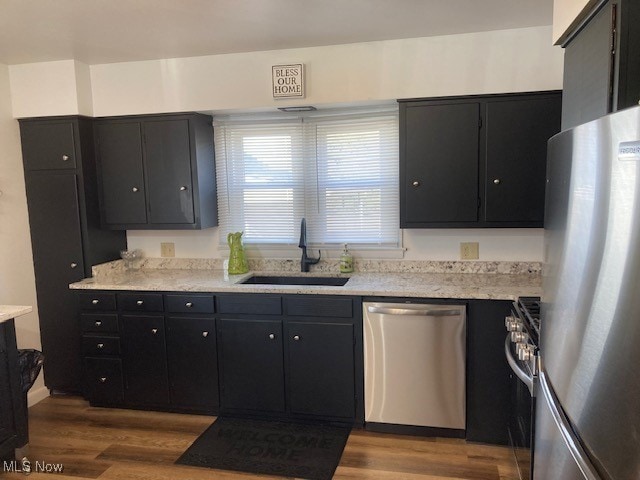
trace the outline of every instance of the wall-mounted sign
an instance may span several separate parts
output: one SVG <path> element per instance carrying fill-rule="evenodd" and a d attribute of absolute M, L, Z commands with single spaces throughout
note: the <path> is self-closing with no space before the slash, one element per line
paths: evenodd
<path fill-rule="evenodd" d="M 272 67 L 273 98 L 304 98 L 305 94 L 304 87 L 304 64 L 289 64 L 287 65 L 276 65 Z"/>

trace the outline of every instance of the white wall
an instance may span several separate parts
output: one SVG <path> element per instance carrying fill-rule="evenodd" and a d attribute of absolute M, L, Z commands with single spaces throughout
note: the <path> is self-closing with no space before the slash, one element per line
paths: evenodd
<path fill-rule="evenodd" d="M 565 36 L 569 32 L 581 21 L 583 17 L 599 0 L 554 0 L 553 17 L 553 43 L 557 45 Z"/>
<path fill-rule="evenodd" d="M 563 51 L 551 45 L 551 26 L 479 33 L 271 51 L 98 65 L 89 66 L 90 80 L 86 79 L 86 68 L 77 66 L 78 62 L 22 65 L 10 66 L 13 95 L 14 117 L 69 113 L 87 113 L 86 90 L 91 89 L 93 115 L 99 116 L 180 111 L 201 111 L 212 112 L 273 109 L 277 106 L 300 104 L 328 105 L 387 101 L 402 98 L 532 91 L 562 88 Z M 408 230 L 404 232 L 407 259 L 458 259 L 460 241 L 480 241 L 480 260 L 542 260 L 542 230 L 492 230 Z M 142 248 L 147 256 L 159 256 L 160 241 L 174 241 L 178 257 L 217 257 L 226 255 L 217 250 L 217 228 L 198 232 L 159 231 L 155 232 L 128 231 L 129 248 Z M 306 99 L 294 101 L 275 101 L 271 96 L 271 65 L 290 62 L 304 63 L 307 92 Z M 53 102 L 60 76 L 67 76 L 76 89 L 76 96 L 65 93 Z M 55 80 L 53 86 L 41 80 L 51 77 Z"/>
<path fill-rule="evenodd" d="M 18 122 L 12 117 L 8 67 L 0 63 L 0 192 L 0 252 L 0 304 L 28 305 L 33 306 L 34 311 L 16 320 L 18 348 L 41 348 L 37 310 L 34 274 L 23 171 Z M 48 395 L 41 374 L 28 396 L 31 405 Z"/>

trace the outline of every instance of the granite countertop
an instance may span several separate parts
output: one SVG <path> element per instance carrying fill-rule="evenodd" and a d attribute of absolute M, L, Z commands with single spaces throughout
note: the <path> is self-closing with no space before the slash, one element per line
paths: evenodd
<path fill-rule="evenodd" d="M 0 305 L 0 323 L 11 319 L 31 312 L 33 307 L 29 306 L 6 305 Z"/>
<path fill-rule="evenodd" d="M 309 294 L 441 298 L 516 300 L 520 296 L 539 296 L 541 292 L 541 279 L 539 274 L 463 273 L 415 273 L 367 272 L 344 275 L 290 272 L 253 271 L 243 275 L 231 275 L 225 278 L 223 270 L 172 269 L 137 269 L 116 271 L 83 280 L 70 285 L 70 289 L 83 290 L 179 291 L 191 292 Z M 243 284 L 239 283 L 253 275 L 326 276 L 346 276 L 350 278 L 344 286 L 299 286 Z"/>

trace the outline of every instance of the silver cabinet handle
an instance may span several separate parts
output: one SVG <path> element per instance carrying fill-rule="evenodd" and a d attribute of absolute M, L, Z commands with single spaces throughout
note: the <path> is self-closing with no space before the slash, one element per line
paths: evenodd
<path fill-rule="evenodd" d="M 136 300 L 136 305 L 141 306 L 145 303 L 144 302 L 143 300 L 138 300 L 137 302 Z"/>
<path fill-rule="evenodd" d="M 99 300 L 97 299 L 93 299 L 91 303 L 94 305 L 95 305 L 99 304 Z"/>
<path fill-rule="evenodd" d="M 206 338 L 207 336 L 208 338 L 209 332 L 207 331 L 203 331 L 202 334 L 202 336 Z"/>
<path fill-rule="evenodd" d="M 412 184 L 415 188 L 416 187 L 420 186 L 420 182 L 418 181 L 413 181 Z"/>
<path fill-rule="evenodd" d="M 101 321 L 95 321 L 95 326 L 99 327 L 103 324 L 102 323 Z"/>
<path fill-rule="evenodd" d="M 186 304 L 185 302 L 185 307 L 190 308 L 194 307 L 193 306 L 193 303 L 191 302 L 187 302 Z"/>
<path fill-rule="evenodd" d="M 493 183 L 497 185 L 501 183 L 501 180 L 499 179 L 495 179 L 494 178 Z"/>
<path fill-rule="evenodd" d="M 62 158 L 63 161 L 68 161 L 70 157 L 68 155 L 64 154 L 63 154 L 61 158 Z"/>
<path fill-rule="evenodd" d="M 181 186 L 180 189 L 180 191 L 185 191 L 187 190 L 187 186 Z"/>
<path fill-rule="evenodd" d="M 272 332 L 271 334 L 269 334 L 268 338 L 272 340 L 276 339 L 275 338 L 275 336 Z"/>
<path fill-rule="evenodd" d="M 421 308 L 396 308 L 386 307 L 368 306 L 367 308 L 370 313 L 375 313 L 395 315 L 431 316 L 431 317 L 454 316 L 462 315 L 462 311 L 457 309 L 451 309 L 433 310 Z"/>
<path fill-rule="evenodd" d="M 157 328 L 153 328 L 151 331 L 151 333 L 155 335 L 156 334 L 158 333 L 158 329 Z"/>
<path fill-rule="evenodd" d="M 100 383 L 106 383 L 107 379 L 107 377 L 100 377 L 99 379 Z"/>
<path fill-rule="evenodd" d="M 133 186 L 135 187 L 132 188 L 132 192 L 137 193 L 139 191 L 138 187 Z"/>
<path fill-rule="evenodd" d="M 298 341 L 300 340 L 300 336 L 298 335 L 294 335 L 293 338 L 294 341 Z"/>
<path fill-rule="evenodd" d="M 74 269 L 78 266 L 77 263 L 73 262 L 70 265 L 71 268 Z"/>
<path fill-rule="evenodd" d="M 102 349 L 104 348 L 104 344 L 102 343 L 98 343 L 97 346 L 98 349 Z"/>

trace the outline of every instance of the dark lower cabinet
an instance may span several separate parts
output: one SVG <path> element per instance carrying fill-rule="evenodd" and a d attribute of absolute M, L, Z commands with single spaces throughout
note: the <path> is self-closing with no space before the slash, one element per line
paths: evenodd
<path fill-rule="evenodd" d="M 20 125 L 27 197 L 42 346 L 45 357 L 44 378 L 46 386 L 51 390 L 67 392 L 79 392 L 82 387 L 82 356 L 80 350 L 78 319 L 78 305 L 68 285 L 91 275 L 93 265 L 119 258 L 119 251 L 126 248 L 126 237 L 124 232 L 103 231 L 100 227 L 96 172 L 93 144 L 93 119 L 74 116 L 20 120 Z"/>
<path fill-rule="evenodd" d="M 131 315 L 125 314 L 120 316 L 121 330 L 121 338 L 123 346 L 122 360 L 124 369 L 125 389 L 125 401 L 132 404 L 169 405 L 169 393 L 167 359 L 165 337 L 164 315 Z"/>
<path fill-rule="evenodd" d="M 13 459 L 15 449 L 24 446 L 28 441 L 26 401 L 21 389 L 20 374 L 17 362 L 17 349 L 15 335 L 15 325 L 13 320 L 8 320 L 0 323 L 0 460 Z"/>
<path fill-rule="evenodd" d="M 282 328 L 282 320 L 261 320 L 221 318 L 218 323 L 218 329 L 220 349 L 221 389 L 221 409 L 226 410 L 246 410 L 266 412 L 285 412 L 285 397 Z"/>
<path fill-rule="evenodd" d="M 288 322 L 287 327 L 288 361 L 288 383 L 290 412 L 294 414 L 315 415 L 327 417 L 335 417 L 354 418 L 355 412 L 354 326 L 350 324 L 343 324 L 296 322 Z"/>
<path fill-rule="evenodd" d="M 170 399 L 172 405 L 191 406 L 211 410 L 217 410 L 219 406 L 217 352 L 215 318 L 194 318 L 186 316 L 173 316 L 166 318 L 167 332 L 167 351 Z"/>
<path fill-rule="evenodd" d="M 466 438 L 470 441 L 497 444 L 508 444 L 507 424 L 509 416 L 511 398 L 510 381 L 511 373 L 505 357 L 504 342 L 507 334 L 504 324 L 505 317 L 510 314 L 511 302 L 501 301 L 473 300 L 469 302 L 469 313 L 467 327 L 468 342 L 467 349 L 467 419 Z"/>

